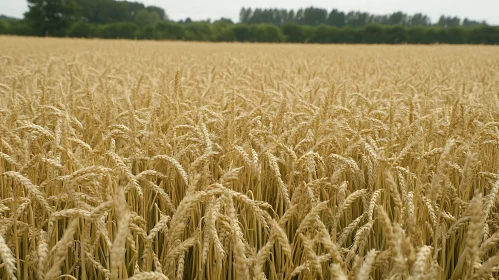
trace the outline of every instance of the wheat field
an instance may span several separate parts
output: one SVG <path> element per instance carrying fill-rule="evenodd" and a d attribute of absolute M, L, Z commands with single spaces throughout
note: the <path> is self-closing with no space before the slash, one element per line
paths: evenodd
<path fill-rule="evenodd" d="M 48 39 L 0 37 L 0 279 L 418 279 L 497 279 L 499 275 L 499 212 L 497 208 L 499 183 L 499 48 L 482 46 L 407 46 L 226 44 Z"/>

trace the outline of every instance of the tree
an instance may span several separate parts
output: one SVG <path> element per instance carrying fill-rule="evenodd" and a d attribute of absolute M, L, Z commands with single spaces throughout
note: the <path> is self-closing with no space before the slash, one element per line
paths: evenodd
<path fill-rule="evenodd" d="M 232 20 L 226 18 L 222 18 L 218 20 L 217 20 L 212 24 L 213 36 L 215 41 L 224 41 L 222 42 L 236 41 L 236 37 L 232 31 L 231 26 L 232 28 L 233 24 Z"/>
<path fill-rule="evenodd" d="M 307 31 L 304 26 L 293 23 L 284 23 L 282 27 L 281 26 L 282 33 L 285 37 L 286 42 L 302 43 L 306 42 L 308 34 Z"/>
<path fill-rule="evenodd" d="M 0 20 L 0 34 L 8 34 L 8 25 L 4 20 Z"/>
<path fill-rule="evenodd" d="M 152 40 L 158 39 L 158 37 L 155 26 L 153 25 L 146 25 L 148 26 L 144 26 L 139 29 L 136 34 L 137 39 L 141 39 Z"/>
<path fill-rule="evenodd" d="M 385 33 L 386 35 L 386 39 L 387 40 L 382 43 L 394 44 L 398 44 L 407 42 L 406 32 L 406 28 L 400 25 L 395 25 L 393 26 L 385 27 L 386 29 Z"/>
<path fill-rule="evenodd" d="M 274 11 L 271 9 L 263 9 L 261 13 L 261 18 L 259 23 L 277 24 L 275 20 L 275 18 Z"/>
<path fill-rule="evenodd" d="M 202 22 L 192 22 L 188 24 L 187 25 L 185 29 L 184 38 L 184 39 L 190 41 L 211 41 L 212 39 L 212 33 L 211 24 Z"/>
<path fill-rule="evenodd" d="M 155 30 L 157 38 L 157 39 L 170 40 L 179 40 L 183 39 L 184 33 L 184 26 L 180 24 L 171 22 L 161 22 L 156 25 Z"/>
<path fill-rule="evenodd" d="M 214 36 L 214 40 L 218 42 L 232 42 L 237 40 L 236 36 L 235 35 L 230 27 L 229 27 L 218 30 L 218 31 Z"/>
<path fill-rule="evenodd" d="M 247 41 L 250 33 L 249 26 L 245 24 L 237 24 L 233 26 L 232 25 L 231 29 L 236 39 L 236 41 L 241 42 Z"/>
<path fill-rule="evenodd" d="M 314 28 L 313 32 L 309 39 L 309 42 L 314 43 L 336 43 L 340 42 L 339 35 L 339 31 L 337 27 L 330 26 L 328 25 L 322 24 Z"/>
<path fill-rule="evenodd" d="M 18 20 L 20 21 L 13 21 L 8 24 L 7 34 L 13 35 L 28 36 L 37 36 L 37 34 L 35 34 L 33 30 L 27 22 L 28 21 L 22 20 Z"/>
<path fill-rule="evenodd" d="M 251 25 L 249 31 L 250 37 L 249 41 L 254 42 L 280 42 L 284 41 L 284 37 L 281 32 L 281 30 L 277 27 L 273 25 L 265 24 L 260 24 L 256 25 Z"/>
<path fill-rule="evenodd" d="M 327 10 L 313 7 L 309 7 L 304 10 L 303 15 L 303 24 L 308 25 L 315 26 L 317 25 L 326 23 L 328 15 Z"/>
<path fill-rule="evenodd" d="M 125 10 L 125 6 L 114 1 L 110 0 L 76 0 L 80 8 L 79 11 L 79 15 L 82 21 L 91 23 L 102 24 L 106 24 L 111 23 L 115 21 L 126 21 Z"/>
<path fill-rule="evenodd" d="M 283 9 L 274 9 L 272 10 L 273 14 L 273 23 L 280 26 L 287 20 L 288 15 L 287 10 Z"/>
<path fill-rule="evenodd" d="M 284 22 L 294 22 L 295 20 L 295 15 L 296 17 L 294 10 L 289 10 L 291 11 L 287 12 L 287 15 L 285 19 L 284 18 Z"/>
<path fill-rule="evenodd" d="M 230 25 L 234 24 L 232 20 L 228 18 L 223 18 L 223 17 L 219 19 L 214 21 L 213 24 L 215 24 Z"/>
<path fill-rule="evenodd" d="M 361 27 L 367 24 L 369 20 L 370 16 L 368 13 L 356 12 L 349 12 L 346 16 L 346 25 L 349 25 L 353 27 Z"/>
<path fill-rule="evenodd" d="M 407 43 L 414 44 L 419 44 L 424 43 L 425 37 L 425 33 L 427 29 L 428 28 L 419 25 L 417 26 L 415 26 L 407 28 L 406 32 L 407 36 Z"/>
<path fill-rule="evenodd" d="M 340 39 L 342 43 L 360 43 L 362 42 L 362 38 L 361 31 L 353 28 L 354 27 L 349 26 L 345 26 L 345 27 L 340 29 Z"/>
<path fill-rule="evenodd" d="M 425 29 L 424 41 L 421 43 L 428 44 L 432 44 L 440 42 L 442 37 L 442 32 L 440 32 L 444 29 L 440 27 L 429 27 Z"/>
<path fill-rule="evenodd" d="M 402 12 L 399 11 L 392 14 L 388 17 L 388 21 L 387 24 L 390 25 L 406 25 L 408 21 L 408 16 Z"/>
<path fill-rule="evenodd" d="M 442 15 L 439 19 L 437 25 L 441 27 L 448 28 L 452 27 L 456 27 L 460 25 L 460 19 L 457 17 L 447 17 Z"/>
<path fill-rule="evenodd" d="M 134 21 L 138 26 L 143 27 L 149 25 L 154 25 L 158 23 L 161 19 L 159 14 L 155 12 L 151 11 L 147 9 L 141 9 L 140 11 L 139 9 L 135 15 L 135 19 Z"/>
<path fill-rule="evenodd" d="M 77 21 L 77 14 L 78 6 L 75 0 L 28 0 L 28 6 L 29 10 L 25 14 L 25 19 L 36 35 L 41 36 L 64 36 L 67 30 L 73 23 Z"/>
<path fill-rule="evenodd" d="M 16 18 L 3 15 L 0 14 L 0 20 L 5 22 L 6 23 L 18 21 L 21 19 Z"/>
<path fill-rule="evenodd" d="M 462 23 L 462 26 L 467 27 L 483 25 L 487 25 L 488 24 L 484 21 L 485 22 L 480 22 L 472 20 L 470 20 L 467 18 L 465 18 Z"/>
<path fill-rule="evenodd" d="M 98 32 L 100 37 L 104 38 L 113 39 L 135 39 L 137 30 L 138 32 L 138 27 L 135 23 L 127 22 L 118 22 L 99 26 Z"/>
<path fill-rule="evenodd" d="M 150 12 L 154 13 L 158 15 L 160 20 L 168 20 L 168 16 L 164 10 L 165 9 L 163 9 L 159 7 L 153 6 L 149 6 L 145 8 Z"/>
<path fill-rule="evenodd" d="M 333 26 L 338 27 L 342 27 L 345 25 L 345 21 L 346 17 L 345 18 L 345 13 L 341 12 L 336 9 L 333 9 L 329 14 L 327 21 L 327 24 Z"/>
<path fill-rule="evenodd" d="M 296 13 L 294 19 L 294 23 L 299 24 L 303 24 L 304 22 L 304 13 L 303 9 L 298 9 Z"/>
<path fill-rule="evenodd" d="M 254 10 L 249 19 L 247 23 L 261 23 L 262 21 L 262 9 L 258 8 Z"/>
<path fill-rule="evenodd" d="M 75 0 L 79 7 L 78 14 L 81 20 L 89 23 L 106 24 L 116 22 L 134 22 L 138 14 L 146 15 L 144 12 L 138 12 L 146 9 L 149 15 L 160 20 L 167 20 L 168 17 L 162 8 L 154 6 L 145 6 L 144 4 L 135 2 L 108 0 Z"/>
<path fill-rule="evenodd" d="M 247 9 L 243 7 L 240 12 L 239 17 L 240 24 L 241 23 L 249 23 L 250 20 L 252 16 L 252 9 L 250 8 Z"/>
<path fill-rule="evenodd" d="M 469 29 L 468 36 L 468 43 L 477 44 L 495 44 L 495 45 L 499 44 L 499 27 L 494 26 L 490 26 L 483 25 L 479 26 L 476 26 Z"/>
<path fill-rule="evenodd" d="M 92 26 L 88 23 L 80 21 L 73 24 L 69 29 L 67 34 L 69 37 L 82 38 L 87 38 L 91 37 Z"/>
<path fill-rule="evenodd" d="M 453 44 L 466 44 L 467 42 L 466 30 L 463 27 L 457 26 L 448 29 L 448 38 L 446 43 Z"/>
<path fill-rule="evenodd" d="M 411 26 L 427 26 L 431 24 L 430 18 L 426 15 L 419 13 L 417 13 L 410 17 L 408 22 L 407 24 Z"/>
<path fill-rule="evenodd" d="M 383 26 L 379 24 L 370 24 L 366 25 L 359 31 L 361 35 L 362 39 L 362 43 L 366 43 L 370 44 L 375 43 L 384 43 L 386 39 L 385 37 L 386 35 L 386 27 Z"/>

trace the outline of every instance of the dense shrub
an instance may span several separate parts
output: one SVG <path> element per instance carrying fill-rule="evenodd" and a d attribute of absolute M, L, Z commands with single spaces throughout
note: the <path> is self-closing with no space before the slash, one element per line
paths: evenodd
<path fill-rule="evenodd" d="M 235 24 L 228 20 L 224 19 L 213 22 L 194 22 L 189 20 L 177 23 L 158 19 L 151 21 L 139 20 L 140 25 L 133 22 L 117 22 L 99 25 L 81 21 L 73 23 L 64 34 L 69 37 L 87 38 L 130 39 L 206 41 L 225 42 L 265 42 L 314 43 L 326 44 L 330 43 L 369 44 L 432 44 L 436 43 L 453 44 L 499 44 L 499 27 L 482 25 L 467 27 L 411 26 L 372 24 L 368 24 L 361 27 L 353 27 L 349 25 L 340 28 L 330 25 L 322 24 L 311 26 L 290 22 L 285 22 L 280 26 L 266 23 L 252 24 Z M 33 30 L 26 21 L 10 21 L 0 20 L 0 34 L 7 34 L 27 36 L 34 35 L 39 35 L 37 30 Z M 55 36 L 54 34 L 45 34 Z M 64 36 L 60 34 L 56 36 Z"/>
<path fill-rule="evenodd" d="M 127 22 L 120 22 L 114 23 L 104 25 L 100 25 L 98 29 L 98 33 L 99 37 L 111 39 L 134 39 L 139 28 L 135 23 Z"/>

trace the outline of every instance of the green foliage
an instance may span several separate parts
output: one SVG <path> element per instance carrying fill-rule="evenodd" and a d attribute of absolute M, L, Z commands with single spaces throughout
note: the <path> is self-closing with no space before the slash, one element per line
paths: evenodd
<path fill-rule="evenodd" d="M 392 26 L 386 27 L 386 40 L 380 43 L 396 44 L 405 43 L 407 42 L 406 32 L 406 28 L 400 25 L 396 25 Z"/>
<path fill-rule="evenodd" d="M 285 22 L 281 28 L 281 29 L 286 41 L 288 42 L 299 43 L 303 43 L 307 41 L 308 34 L 306 29 L 305 26 L 304 26 L 289 22 L 286 23 Z"/>
<path fill-rule="evenodd" d="M 360 29 L 356 29 L 350 26 L 346 26 L 340 29 L 340 42 L 343 43 L 362 43 L 362 30 Z"/>
<path fill-rule="evenodd" d="M 221 42 L 232 42 L 237 41 L 237 39 L 231 28 L 228 28 L 224 29 L 219 32 L 215 33 L 214 41 Z"/>
<path fill-rule="evenodd" d="M 231 20 L 222 18 L 222 19 L 215 21 L 212 25 L 212 29 L 214 36 L 214 41 L 225 42 L 227 42 L 236 41 L 237 39 L 232 29 L 233 24 Z"/>
<path fill-rule="evenodd" d="M 279 28 L 273 25 L 265 24 L 260 24 L 256 25 L 250 25 L 249 32 L 249 41 L 252 42 L 282 42 L 286 39 L 285 38 Z"/>
<path fill-rule="evenodd" d="M 171 22 L 161 22 L 156 25 L 155 29 L 156 39 L 165 40 L 182 40 L 184 36 L 185 28 L 180 24 L 175 23 Z"/>
<path fill-rule="evenodd" d="M 310 37 L 308 41 L 311 43 L 336 43 L 340 42 L 340 32 L 338 28 L 326 25 L 327 24 L 322 24 L 313 29 L 313 32 Z"/>
<path fill-rule="evenodd" d="M 137 31 L 136 36 L 137 39 L 154 40 L 160 39 L 159 38 L 159 36 L 154 25 L 148 25 L 142 27 Z"/>
<path fill-rule="evenodd" d="M 415 27 L 411 27 L 407 28 L 406 32 L 407 36 L 407 43 L 414 44 L 418 44 L 425 43 L 426 31 L 428 28 L 421 26 L 413 26 Z"/>
<path fill-rule="evenodd" d="M 154 6 L 145 6 L 144 4 L 135 2 L 108 0 L 75 0 L 79 6 L 78 15 L 83 20 L 90 23 L 105 24 L 116 22 L 136 22 L 138 25 L 143 26 L 156 23 L 154 21 L 166 20 L 167 16 L 165 12 L 162 8 Z M 146 19 L 147 15 L 152 19 Z"/>
<path fill-rule="evenodd" d="M 466 30 L 462 27 L 457 26 L 455 27 L 449 28 L 445 30 L 446 32 L 446 36 L 444 40 L 445 43 L 452 44 L 460 44 L 467 43 L 467 37 Z"/>
<path fill-rule="evenodd" d="M 400 12 L 384 15 L 375 15 L 363 12 L 353 11 L 347 13 L 334 9 L 329 13 L 324 9 L 312 7 L 297 10 L 275 9 L 259 9 L 243 8 L 240 13 L 240 23 L 235 24 L 229 19 L 222 18 L 213 22 L 207 21 L 193 21 L 189 18 L 177 23 L 169 21 L 165 11 L 161 8 L 136 2 L 108 0 L 27 0 L 29 7 L 24 20 L 18 20 L 6 17 L 0 17 L 0 34 L 8 34 L 28 36 L 65 36 L 83 38 L 95 37 L 117 39 L 182 40 L 192 41 L 247 42 L 334 43 L 399 44 L 403 43 L 422 44 L 444 43 L 449 44 L 499 44 L 499 27 L 488 26 L 485 22 L 479 22 L 466 19 L 462 21 L 458 18 L 442 16 L 436 25 L 431 25 L 430 18 L 422 13 L 411 15 Z"/>
<path fill-rule="evenodd" d="M 390 14 L 382 15 L 378 15 L 365 12 L 355 11 L 344 12 L 334 9 L 329 12 L 325 9 L 314 7 L 313 6 L 303 9 L 299 9 L 295 12 L 294 10 L 276 9 L 263 9 L 259 8 L 253 9 L 243 7 L 240 12 L 240 22 L 244 24 L 257 24 L 266 23 L 281 26 L 287 22 L 291 22 L 302 25 L 317 26 L 323 24 L 338 27 L 351 26 L 357 28 L 375 24 L 390 26 L 400 25 L 405 26 L 432 26 L 429 16 L 419 13 L 411 15 L 398 11 Z M 462 20 L 457 17 L 453 17 L 441 16 L 436 26 L 444 28 L 449 28 L 461 26 L 468 26 L 487 25 L 486 21 L 480 22 L 467 19 Z M 397 29 L 392 32 L 398 33 Z M 373 41 L 381 41 L 377 39 Z M 372 38 L 368 40 L 372 41 Z"/>
<path fill-rule="evenodd" d="M 426 44 L 430 44 L 439 43 L 442 36 L 443 35 L 442 28 L 438 27 L 430 27 L 426 29 L 425 36 L 423 40 L 423 43 Z"/>
<path fill-rule="evenodd" d="M 242 24 L 237 24 L 233 26 L 232 26 L 231 30 L 235 37 L 237 42 L 243 42 L 248 41 L 248 39 L 250 36 L 250 30 L 248 25 Z"/>
<path fill-rule="evenodd" d="M 83 22 L 91 24 L 106 24 L 98 28 L 105 38 L 133 38 L 130 31 L 138 28 L 133 25 L 123 25 L 124 22 L 135 23 L 141 27 L 154 25 L 163 20 L 168 19 L 163 9 L 153 6 L 147 7 L 140 3 L 123 1 L 107 0 L 28 0 L 28 11 L 25 15 L 25 19 L 31 29 L 33 34 L 39 36 L 63 36 L 67 35 L 72 36 L 83 37 L 88 37 L 88 27 L 81 23 L 72 26 L 76 22 Z M 115 30 L 120 33 L 114 34 L 109 34 Z"/>
<path fill-rule="evenodd" d="M 8 29 L 7 34 L 13 35 L 26 36 L 36 36 L 36 35 L 28 22 L 24 20 L 20 21 L 10 22 Z"/>
<path fill-rule="evenodd" d="M 0 20 L 0 34 L 8 34 L 9 27 L 7 22 L 3 20 Z"/>
<path fill-rule="evenodd" d="M 344 12 L 341 12 L 336 9 L 334 9 L 329 13 L 327 21 L 328 26 L 329 25 L 337 27 L 343 27 L 345 24 L 346 20 L 346 16 Z"/>
<path fill-rule="evenodd" d="M 431 25 L 431 23 L 430 18 L 426 15 L 419 13 L 417 13 L 408 19 L 407 24 L 407 25 L 412 26 L 426 26 Z"/>
<path fill-rule="evenodd" d="M 145 8 L 147 9 L 146 10 L 153 13 L 157 14 L 160 20 L 168 20 L 168 17 L 164 10 L 162 8 L 155 6 L 149 6 Z"/>
<path fill-rule="evenodd" d="M 97 32 L 98 36 L 102 38 L 111 39 L 136 39 L 136 33 L 139 28 L 135 23 L 127 22 L 119 22 L 117 23 L 113 23 L 105 25 L 100 25 Z"/>
<path fill-rule="evenodd" d="M 494 27 L 490 26 L 478 26 L 476 27 L 472 27 L 472 28 L 468 30 L 468 42 L 472 44 L 499 44 L 499 27 L 495 26 Z"/>
<path fill-rule="evenodd" d="M 67 36 L 77 38 L 90 38 L 95 31 L 96 27 L 88 23 L 79 21 L 79 22 L 74 23 L 70 28 L 67 34 Z"/>
<path fill-rule="evenodd" d="M 365 26 L 359 31 L 362 38 L 362 43 L 375 44 L 383 43 L 386 39 L 386 29 L 384 26 L 377 24 L 370 24 Z"/>
<path fill-rule="evenodd" d="M 71 25 L 71 24 L 77 20 L 76 11 L 77 13 L 78 6 L 75 0 L 28 0 L 29 11 L 25 13 L 25 18 L 35 35 L 42 36 L 64 36 L 67 30 Z"/>
<path fill-rule="evenodd" d="M 303 24 L 308 25 L 314 26 L 326 23 L 328 18 L 328 13 L 326 9 L 317 8 L 313 7 L 308 7 L 310 8 L 306 8 L 303 12 Z"/>
<path fill-rule="evenodd" d="M 437 25 L 441 27 L 447 28 L 460 26 L 461 24 L 461 20 L 457 17 L 451 17 L 441 16 L 438 21 Z"/>
<path fill-rule="evenodd" d="M 158 23 L 161 19 L 159 14 L 153 11 L 150 11 L 146 9 L 140 9 L 142 10 L 138 10 L 135 16 L 135 22 L 138 26 L 143 27 L 149 25 L 154 25 Z"/>
<path fill-rule="evenodd" d="M 76 0 L 80 8 L 79 11 L 79 16 L 85 21 L 91 23 L 102 24 L 106 24 L 114 22 L 120 22 L 133 21 L 133 10 L 128 7 L 128 3 L 124 1 L 123 2 L 119 2 L 111 0 Z M 143 5 L 139 8 L 144 9 Z"/>
<path fill-rule="evenodd" d="M 213 37 L 213 33 L 211 28 L 211 24 L 204 22 L 192 22 L 187 24 L 185 28 L 184 39 L 188 41 L 211 41 Z"/>

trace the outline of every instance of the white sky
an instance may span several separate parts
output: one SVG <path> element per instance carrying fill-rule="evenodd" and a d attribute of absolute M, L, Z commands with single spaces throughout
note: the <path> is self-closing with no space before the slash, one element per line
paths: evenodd
<path fill-rule="evenodd" d="M 210 18 L 215 19 L 222 17 L 230 18 L 237 22 L 241 7 L 280 8 L 295 9 L 313 6 L 329 9 L 336 8 L 343 11 L 358 10 L 378 14 L 385 14 L 397 11 L 402 11 L 409 14 L 421 12 L 430 16 L 433 22 L 437 21 L 440 15 L 459 16 L 462 20 L 466 17 L 475 20 L 485 20 L 490 24 L 499 25 L 499 0 L 345 0 L 341 1 L 329 0 L 310 0 L 306 1 L 292 0 L 253 0 L 249 1 L 239 0 L 183 0 L 179 1 L 163 0 L 133 0 L 138 2 L 142 2 L 146 5 L 154 5 L 164 8 L 169 17 L 174 20 L 184 19 L 188 17 L 194 20 L 198 20 Z M 27 0 L 0 0 L 0 14 L 17 17 L 22 17 L 27 8 Z"/>

